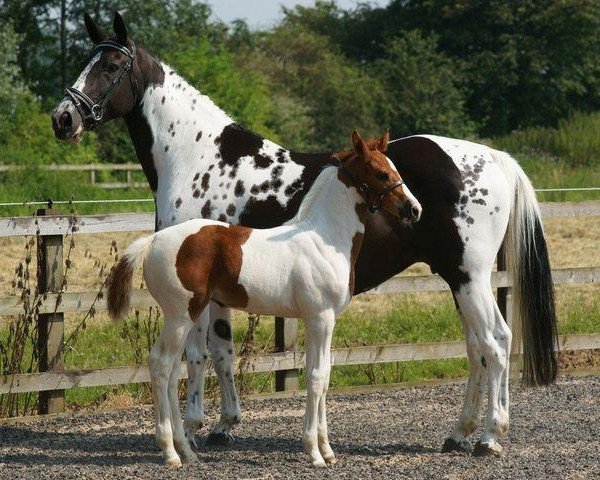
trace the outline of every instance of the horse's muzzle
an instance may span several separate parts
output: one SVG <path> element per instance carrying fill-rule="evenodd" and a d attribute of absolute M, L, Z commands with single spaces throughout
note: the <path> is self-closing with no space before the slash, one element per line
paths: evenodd
<path fill-rule="evenodd" d="M 422 212 L 422 208 L 420 204 L 409 201 L 405 201 L 402 206 L 398 209 L 403 220 L 407 222 L 411 223 L 419 221 Z"/>
<path fill-rule="evenodd" d="M 77 143 L 81 140 L 81 136 L 83 132 L 83 126 L 81 117 L 75 108 L 71 108 L 67 102 L 62 102 L 51 114 L 52 125 L 56 138 L 60 140 L 65 140 Z"/>

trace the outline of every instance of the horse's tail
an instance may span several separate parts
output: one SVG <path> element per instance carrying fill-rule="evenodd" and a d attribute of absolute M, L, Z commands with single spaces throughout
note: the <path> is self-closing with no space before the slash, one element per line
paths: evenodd
<path fill-rule="evenodd" d="M 154 235 L 150 235 L 137 240 L 129 246 L 119 260 L 117 264 L 113 269 L 108 280 L 107 304 L 110 317 L 116 320 L 124 317 L 128 311 L 130 306 L 131 287 L 134 271 L 141 266 L 151 246 L 154 239 Z"/>
<path fill-rule="evenodd" d="M 553 285 L 546 241 L 541 220 L 541 214 L 534 190 L 528 178 L 516 161 L 506 153 L 493 150 L 493 156 L 505 173 L 513 192 L 512 196 L 511 211 L 504 243 L 506 263 L 513 279 L 513 312 L 516 320 L 515 324 L 521 331 L 523 346 L 523 382 L 528 385 L 542 385 L 554 383 L 558 368 L 555 350 L 558 344 Z M 518 341 L 518 333 L 514 338 Z"/>

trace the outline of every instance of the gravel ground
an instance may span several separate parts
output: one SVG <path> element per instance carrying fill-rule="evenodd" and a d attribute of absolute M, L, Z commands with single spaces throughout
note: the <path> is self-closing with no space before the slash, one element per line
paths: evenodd
<path fill-rule="evenodd" d="M 368 393 L 346 393 L 329 395 L 328 412 L 331 443 L 340 463 L 324 470 L 313 470 L 301 450 L 300 437 L 303 422 L 304 402 L 303 397 L 263 400 L 248 400 L 243 403 L 244 421 L 236 428 L 237 442 L 231 447 L 203 447 L 199 453 L 199 462 L 174 471 L 162 465 L 160 453 L 154 443 L 152 409 L 148 405 L 120 411 L 70 415 L 26 422 L 0 425 L 0 477 L 14 479 L 79 478 L 168 478 L 253 479 L 304 478 L 361 479 L 371 478 L 432 479 L 483 479 L 494 478 L 527 479 L 585 479 L 600 478 L 600 377 L 562 378 L 556 386 L 529 390 L 512 385 L 511 429 L 503 444 L 504 452 L 502 458 L 475 458 L 465 454 L 440 454 L 439 449 L 459 413 L 465 384 L 453 384 L 384 390 Z M 217 413 L 213 405 L 208 407 L 207 416 L 210 423 L 214 422 Z"/>

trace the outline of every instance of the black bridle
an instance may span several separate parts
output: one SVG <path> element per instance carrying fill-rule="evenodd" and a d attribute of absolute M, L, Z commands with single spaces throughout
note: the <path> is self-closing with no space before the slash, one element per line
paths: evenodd
<path fill-rule="evenodd" d="M 92 100 L 89 96 L 80 90 L 72 87 L 66 88 L 66 94 L 74 104 L 82 119 L 85 130 L 92 130 L 99 125 L 105 113 L 105 107 L 115 90 L 122 80 L 125 75 L 131 70 L 133 62 L 136 57 L 136 49 L 135 44 L 131 41 L 131 49 L 111 40 L 105 40 L 97 45 L 90 55 L 92 58 L 99 50 L 106 49 L 116 50 L 127 56 L 128 60 L 121 66 L 118 73 L 104 92 L 99 97 L 96 101 Z M 133 93 L 135 97 L 135 88 L 133 88 Z"/>
<path fill-rule="evenodd" d="M 360 181 L 343 165 L 339 167 L 339 168 L 343 175 L 350 179 L 366 203 L 370 213 L 375 213 L 382 208 L 382 203 L 386 195 L 405 183 L 401 180 L 397 181 L 380 190 L 376 190 L 370 185 L 365 182 Z M 370 195 L 375 196 L 376 200 L 375 202 L 371 202 L 369 198 Z"/>

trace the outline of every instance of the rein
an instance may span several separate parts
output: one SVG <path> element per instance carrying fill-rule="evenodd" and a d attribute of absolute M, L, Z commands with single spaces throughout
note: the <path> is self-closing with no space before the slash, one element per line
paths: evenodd
<path fill-rule="evenodd" d="M 87 130 L 92 130 L 98 126 L 105 113 L 105 107 L 117 87 L 121 82 L 124 76 L 131 70 L 133 62 L 136 57 L 136 48 L 133 42 L 131 44 L 131 49 L 111 40 L 107 40 L 98 44 L 92 52 L 92 55 L 98 51 L 104 49 L 109 49 L 116 50 L 126 55 L 128 59 L 120 68 L 118 73 L 112 81 L 109 86 L 99 97 L 96 101 L 92 100 L 89 96 L 80 90 L 72 87 L 67 87 L 65 93 L 71 100 L 77 109 L 82 119 L 84 126 Z M 133 90 L 135 97 L 135 87 Z"/>
<path fill-rule="evenodd" d="M 382 209 L 382 204 L 384 197 L 397 188 L 398 188 L 405 183 L 401 180 L 397 181 L 380 190 L 376 190 L 368 184 L 360 181 L 348 170 L 343 165 L 338 168 L 354 185 L 367 204 L 368 209 L 370 213 L 375 213 Z M 371 202 L 369 199 L 369 195 L 374 195 L 376 198 L 376 202 Z"/>

